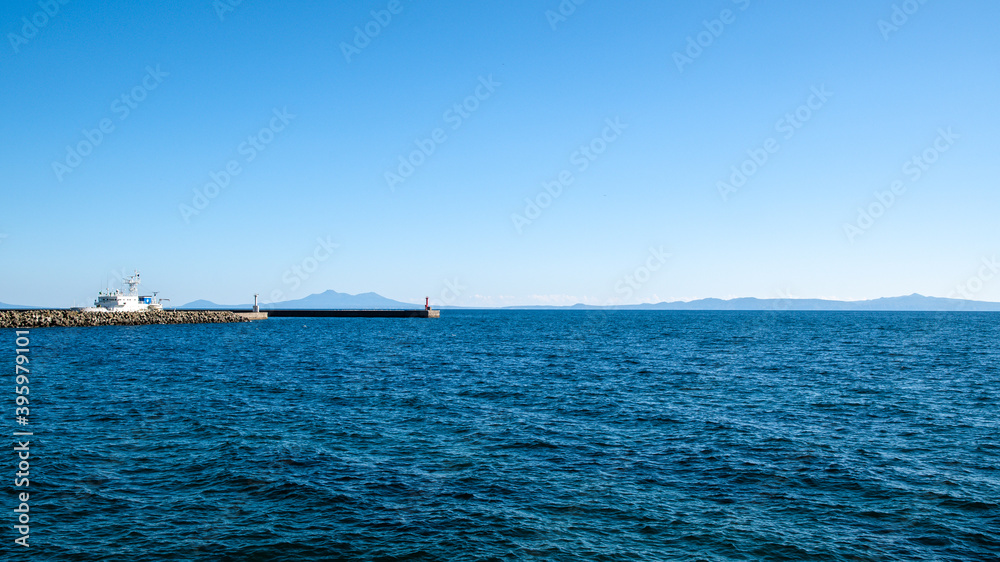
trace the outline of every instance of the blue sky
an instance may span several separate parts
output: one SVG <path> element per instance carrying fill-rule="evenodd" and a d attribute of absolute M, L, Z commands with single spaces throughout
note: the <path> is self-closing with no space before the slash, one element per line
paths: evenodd
<path fill-rule="evenodd" d="M 367 1 L 350 3 L 183 0 L 174 3 L 7 1 L 0 10 L 0 104 L 4 109 L 0 163 L 0 302 L 54 306 L 86 305 L 109 278 L 137 267 L 148 290 L 159 290 L 176 305 L 200 298 L 226 303 L 299 298 L 329 289 L 352 293 L 372 291 L 400 300 L 472 306 L 528 304 L 607 304 L 738 296 L 861 299 L 915 293 L 1000 301 L 997 179 L 1000 175 L 1000 37 L 994 32 L 1000 5 L 985 0 L 807 3 L 737 0 L 660 2 L 550 1 L 463 2 Z"/>

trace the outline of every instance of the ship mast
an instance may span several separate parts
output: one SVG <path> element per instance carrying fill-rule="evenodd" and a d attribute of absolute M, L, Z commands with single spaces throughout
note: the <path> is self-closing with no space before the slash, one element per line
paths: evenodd
<path fill-rule="evenodd" d="M 141 283 L 139 271 L 135 270 L 133 276 L 123 280 L 123 281 L 129 285 L 129 295 L 138 295 L 137 286 Z"/>

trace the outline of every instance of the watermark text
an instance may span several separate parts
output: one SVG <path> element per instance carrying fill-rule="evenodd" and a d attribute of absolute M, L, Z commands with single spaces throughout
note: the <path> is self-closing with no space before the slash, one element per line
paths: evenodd
<path fill-rule="evenodd" d="M 542 215 L 543 211 L 549 207 L 563 194 L 565 189 L 571 186 L 576 180 L 573 169 L 578 173 L 585 172 L 611 145 L 620 139 L 624 131 L 628 128 L 628 124 L 622 122 L 620 117 L 605 119 L 605 126 L 600 134 L 581 146 L 570 155 L 569 159 L 572 169 L 568 168 L 563 170 L 556 175 L 555 179 L 542 182 L 542 189 L 533 197 L 525 198 L 525 207 L 521 213 L 512 213 L 510 217 L 515 230 L 519 235 L 524 233 L 524 228 L 530 225 Z"/>

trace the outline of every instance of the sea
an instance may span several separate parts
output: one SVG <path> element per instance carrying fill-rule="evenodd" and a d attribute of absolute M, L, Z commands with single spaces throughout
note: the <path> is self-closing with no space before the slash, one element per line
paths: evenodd
<path fill-rule="evenodd" d="M 30 435 L 30 547 L 16 544 L 15 453 L 8 448 L 2 509 L 7 522 L 0 552 L 6 560 L 438 561 L 537 560 L 661 561 L 764 560 L 998 560 L 1000 544 L 1000 313 L 572 311 L 444 310 L 440 319 L 284 318 L 241 324 L 31 329 L 30 415 L 26 426 L 14 424 L 13 376 L 7 376 L 2 408 L 5 427 Z M 9 373 L 14 372 L 15 331 L 2 329 Z"/>

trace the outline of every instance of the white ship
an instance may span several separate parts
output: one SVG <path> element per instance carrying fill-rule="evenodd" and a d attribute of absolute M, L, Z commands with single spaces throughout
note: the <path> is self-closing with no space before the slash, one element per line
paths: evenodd
<path fill-rule="evenodd" d="M 162 310 L 162 302 L 170 299 L 157 299 L 155 291 L 152 296 L 138 294 L 138 285 L 141 284 L 139 271 L 135 271 L 131 277 L 123 279 L 123 283 L 129 285 L 127 294 L 121 290 L 108 290 L 104 292 L 100 292 L 93 307 L 83 308 L 83 312 L 141 312 Z"/>

